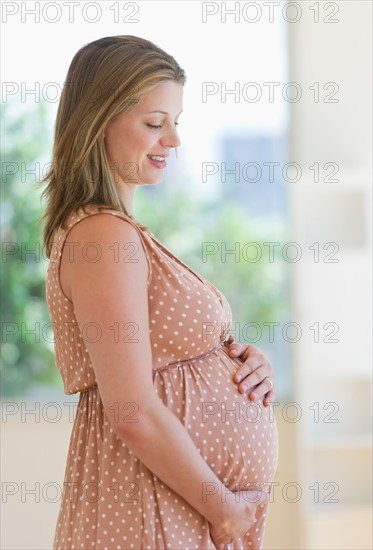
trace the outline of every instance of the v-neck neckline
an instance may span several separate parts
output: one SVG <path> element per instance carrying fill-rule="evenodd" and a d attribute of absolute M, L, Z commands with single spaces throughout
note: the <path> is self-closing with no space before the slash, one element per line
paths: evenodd
<path fill-rule="evenodd" d="M 197 274 L 193 269 L 186 264 L 179 258 L 176 256 L 167 248 L 161 243 L 155 235 L 150 232 L 148 232 L 149 235 L 166 254 L 168 256 L 175 260 L 176 262 L 184 267 L 194 275 L 198 280 L 204 284 L 206 284 L 208 281 L 202 277 L 203 276 Z"/>
<path fill-rule="evenodd" d="M 190 272 L 201 282 L 211 290 L 217 297 L 222 307 L 224 307 L 223 300 L 220 293 L 216 287 L 201 275 L 200 275 L 184 262 L 179 258 L 173 254 L 170 250 L 163 245 L 155 235 L 148 230 L 146 232 L 150 237 L 170 258 L 175 260 L 178 264 L 186 268 Z"/>

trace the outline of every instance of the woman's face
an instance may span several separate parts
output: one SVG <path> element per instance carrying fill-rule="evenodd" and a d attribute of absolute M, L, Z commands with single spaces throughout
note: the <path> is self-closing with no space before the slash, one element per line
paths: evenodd
<path fill-rule="evenodd" d="M 166 162 L 171 149 L 180 145 L 176 124 L 182 109 L 182 103 L 183 85 L 170 80 L 166 80 L 141 96 L 139 102 L 127 113 L 121 115 L 105 128 L 105 145 L 109 163 L 114 174 L 114 180 L 116 184 L 132 187 L 138 184 L 148 184 L 159 183 L 163 178 Z M 166 158 L 164 160 L 150 159 L 154 156 Z"/>

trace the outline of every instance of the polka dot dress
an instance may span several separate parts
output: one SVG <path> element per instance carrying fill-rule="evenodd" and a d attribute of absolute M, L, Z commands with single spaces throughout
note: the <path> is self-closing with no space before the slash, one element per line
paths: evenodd
<path fill-rule="evenodd" d="M 55 363 L 62 377 L 66 394 L 80 393 L 69 445 L 62 497 L 52 549 L 98 549 L 103 550 L 126 549 L 194 549 L 207 550 L 216 548 L 210 536 L 208 521 L 185 500 L 154 475 L 131 451 L 115 433 L 104 411 L 90 358 L 74 314 L 74 305 L 64 294 L 60 286 L 59 269 L 62 247 L 70 229 L 89 215 L 114 215 L 133 225 L 139 234 L 149 265 L 148 295 L 154 390 L 163 402 L 183 424 L 206 462 L 227 488 L 234 491 L 241 490 L 270 489 L 276 471 L 278 458 L 278 433 L 272 407 L 264 407 L 261 400 L 252 403 L 247 396 L 240 393 L 233 377 L 242 360 L 229 358 L 224 342 L 232 325 L 232 312 L 227 299 L 216 287 L 171 253 L 150 231 L 142 230 L 132 218 L 113 210 L 99 213 L 92 204 L 84 211 L 79 209 L 68 217 L 66 230 L 58 227 L 47 272 L 46 297 L 55 334 Z M 226 546 L 226 550 L 261 549 L 269 504 L 257 506 L 256 522 L 243 537 Z M 128 407 L 129 418 L 133 411 Z"/>

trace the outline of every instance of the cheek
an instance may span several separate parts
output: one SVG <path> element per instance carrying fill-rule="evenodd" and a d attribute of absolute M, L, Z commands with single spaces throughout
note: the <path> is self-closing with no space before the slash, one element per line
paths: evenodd
<path fill-rule="evenodd" d="M 106 132 L 105 144 L 109 158 L 113 161 L 129 162 L 134 161 L 140 157 L 144 157 L 152 151 L 154 150 L 155 137 L 145 130 L 129 126 L 128 124 L 126 128 L 119 126 L 113 126 Z"/>
<path fill-rule="evenodd" d="M 105 141 L 106 149 L 108 157 L 111 161 L 117 162 L 121 163 L 131 161 L 136 154 L 137 146 L 133 139 L 126 137 L 121 133 L 112 132 L 109 136 L 107 134 Z"/>
<path fill-rule="evenodd" d="M 139 155 L 143 155 L 145 156 L 151 152 L 155 141 L 153 136 L 149 133 L 144 132 L 142 133 L 137 135 L 134 142 Z"/>

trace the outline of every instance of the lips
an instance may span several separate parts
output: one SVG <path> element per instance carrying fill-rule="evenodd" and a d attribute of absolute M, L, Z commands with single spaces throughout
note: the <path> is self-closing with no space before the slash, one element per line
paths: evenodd
<path fill-rule="evenodd" d="M 146 156 L 151 157 L 152 157 L 156 156 L 166 158 L 170 155 L 168 154 L 161 154 L 155 153 L 157 154 L 149 154 Z"/>
<path fill-rule="evenodd" d="M 166 160 L 165 158 L 161 158 L 161 161 L 158 157 L 158 159 L 152 158 L 152 157 L 148 155 L 148 158 L 151 164 L 155 167 L 159 169 L 163 169 L 166 168 L 167 164 Z"/>

